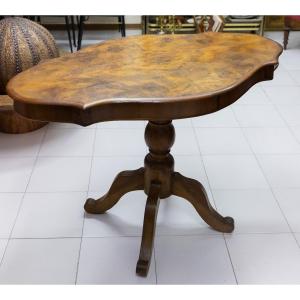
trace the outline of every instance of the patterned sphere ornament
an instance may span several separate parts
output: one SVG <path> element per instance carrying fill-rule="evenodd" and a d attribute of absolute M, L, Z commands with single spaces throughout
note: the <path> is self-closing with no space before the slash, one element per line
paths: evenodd
<path fill-rule="evenodd" d="M 9 17 L 1 20 L 0 23 L 0 94 L 6 94 L 5 87 L 8 81 L 17 74 L 37 64 L 42 60 L 59 56 L 59 52 L 54 39 L 50 32 L 42 26 L 34 22 L 24 18 L 18 17 Z"/>
<path fill-rule="evenodd" d="M 36 121 L 25 118 L 16 113 L 13 108 L 13 100 L 6 95 L 5 86 L 10 79 L 17 74 L 37 64 L 42 60 L 57 57 L 60 55 L 53 36 L 45 28 L 38 24 L 27 19 L 16 17 L 3 18 L 0 22 L 0 132 L 11 133 L 26 133 L 40 128 L 47 124 L 47 122 Z"/>

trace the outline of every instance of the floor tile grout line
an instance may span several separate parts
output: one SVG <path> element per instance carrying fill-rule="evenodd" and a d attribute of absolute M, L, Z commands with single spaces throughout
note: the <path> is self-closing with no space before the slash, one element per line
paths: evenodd
<path fill-rule="evenodd" d="M 91 131 L 97 128 L 95 127 L 93 127 L 89 128 L 80 126 L 76 127 L 64 127 L 57 125 L 52 126 L 54 125 L 50 126 L 48 126 L 49 131 L 55 130 L 60 131 L 60 130 L 73 131 L 77 130 L 81 131 L 88 130 L 86 131 Z M 53 124 L 55 123 L 50 123 Z M 67 123 L 62 123 L 65 124 Z"/>
<path fill-rule="evenodd" d="M 79 268 L 80 261 L 81 255 L 81 251 L 83 239 L 84 227 L 86 218 L 86 214 L 84 211 L 84 216 L 83 218 L 81 235 L 79 249 L 77 264 L 76 271 L 75 279 L 75 283 L 73 284 L 77 285 Z M 90 185 L 92 173 L 94 158 L 94 156 L 96 145 L 97 128 L 94 128 L 94 135 L 92 153 L 93 155 L 91 159 L 91 164 L 90 168 L 88 185 L 86 195 L 86 197 L 87 199 L 90 191 Z"/>
<path fill-rule="evenodd" d="M 295 241 L 299 248 L 299 244 L 293 232 L 292 233 L 292 229 L 279 203 L 271 185 L 259 161 L 255 152 L 248 139 L 246 134 L 245 133 L 245 129 L 243 128 L 241 128 L 242 133 L 247 142 L 257 163 L 268 185 L 278 207 L 281 213 L 281 214 L 285 220 L 288 227 Z M 235 116 L 236 120 L 240 126 L 240 123 L 233 109 L 234 118 Z M 270 100 L 268 96 L 268 94 L 267 96 L 263 87 L 262 88 L 262 89 L 265 94 L 269 100 Z M 280 114 L 280 118 L 282 119 L 282 117 Z M 224 235 L 224 237 L 226 243 L 226 239 Z M 227 248 L 229 252 L 230 254 L 229 248 Z"/>
<path fill-rule="evenodd" d="M 252 153 L 241 153 L 236 152 L 238 153 L 209 153 L 201 154 L 203 157 L 208 156 L 229 156 L 227 157 L 234 156 L 238 156 L 236 155 L 243 156 L 252 156 Z M 289 155 L 299 156 L 300 154 L 300 149 L 299 152 L 291 152 L 269 153 L 256 153 L 259 155 L 269 155 L 267 156 L 274 155 L 280 156 Z"/>
<path fill-rule="evenodd" d="M 300 240 L 299 242 L 294 232 L 293 231 L 291 226 L 289 222 L 288 221 L 287 217 L 282 208 L 271 185 L 265 174 L 263 169 L 255 153 L 254 154 L 256 159 L 267 181 L 271 189 L 272 194 L 275 199 L 280 210 L 286 221 L 297 244 L 300 249 Z M 274 108 L 283 120 L 287 127 L 289 131 L 298 143 L 300 146 L 300 142 L 299 140 L 296 136 L 293 131 L 290 127 L 289 124 L 282 115 L 276 106 L 272 103 Z M 264 92 L 267 97 L 269 97 L 264 89 L 263 90 Z"/>
<path fill-rule="evenodd" d="M 47 193 L 52 194 L 56 194 L 73 193 L 85 193 L 88 191 L 86 190 L 80 191 L 76 191 L 60 190 L 62 191 L 56 190 L 58 191 L 34 191 L 26 192 L 26 194 L 43 194 Z M 22 194 L 25 192 L 0 192 L 0 196 L 2 194 Z"/>
<path fill-rule="evenodd" d="M 96 146 L 97 130 L 98 129 L 95 129 L 94 136 L 93 144 L 91 164 L 89 175 L 89 181 L 87 189 L 87 193 L 91 192 L 90 191 L 91 181 L 92 171 L 93 167 L 94 159 L 96 156 L 93 154 L 95 154 Z"/>
<path fill-rule="evenodd" d="M 200 157 L 201 161 L 204 171 L 205 175 L 208 185 L 209 189 L 211 193 L 212 194 L 212 191 L 208 176 L 207 171 L 205 167 L 204 161 L 203 159 L 203 155 L 201 151 L 201 149 L 198 138 L 197 134 L 196 129 L 197 128 L 193 127 L 194 138 L 196 139 L 196 142 L 198 150 L 200 154 Z M 212 199 L 215 206 L 216 205 L 213 195 L 212 195 Z"/>
<path fill-rule="evenodd" d="M 78 193 L 85 193 L 88 191 L 86 190 L 50 190 L 48 191 L 30 191 L 25 193 L 28 194 L 44 194 L 46 193 L 53 194 Z M 218 190 L 216 191 L 225 190 L 223 191 L 232 190 L 240 191 L 255 190 L 267 190 L 270 189 L 266 187 L 248 188 L 237 188 L 239 187 L 231 188 L 224 188 L 226 187 L 218 188 L 217 187 L 212 189 L 213 190 Z M 1 191 L 0 194 L 22 194 L 25 192 L 18 191 L 20 192 L 8 191 Z M 299 190 L 300 188 L 300 187 L 286 187 L 282 188 L 274 188 L 276 191 L 276 189 L 295 190 Z M 88 192 L 98 193 L 100 194 L 106 192 L 106 190 L 91 190 Z M 251 156 L 253 155 L 249 155 L 247 156 Z M 276 156 L 278 155 L 273 155 Z"/>
<path fill-rule="evenodd" d="M 286 223 L 289 228 L 290 232 L 292 235 L 298 247 L 300 247 L 299 242 L 298 242 L 296 237 L 286 216 L 283 211 L 277 198 L 274 192 L 273 188 L 268 179 L 260 163 L 256 153 L 255 152 L 248 139 L 244 129 L 242 127 L 242 132 L 252 152 L 253 156 L 259 167 L 263 175 L 265 180 L 268 185 L 274 199 L 281 213 L 281 214 L 285 220 Z M 280 117 L 282 118 L 281 114 Z M 239 121 L 238 123 L 240 124 Z"/>
<path fill-rule="evenodd" d="M 294 81 L 299 88 L 300 83 L 297 82 L 295 78 L 294 80 L 294 77 L 291 73 L 291 72 L 296 71 L 300 71 L 300 69 L 291 70 L 287 69 L 284 67 L 285 70 L 288 74 Z"/>
<path fill-rule="evenodd" d="M 27 196 L 29 194 L 57 194 L 78 193 L 78 194 L 87 192 L 87 190 L 75 191 L 57 190 L 55 191 L 34 191 L 26 192 Z M 269 187 L 262 187 L 253 189 L 249 188 L 214 188 L 210 191 L 246 191 L 255 190 L 260 191 L 269 190 Z M 292 190 L 300 190 L 300 187 L 289 187 L 285 188 L 279 188 L 277 189 Z M 0 196 L 2 194 L 22 194 L 25 192 L 0 192 Z M 103 194 L 101 193 L 105 193 L 105 191 L 97 190 L 91 190 L 88 192 Z M 278 188 L 274 188 L 275 190 Z"/>
<path fill-rule="evenodd" d="M 293 156 L 298 156 L 300 155 L 300 151 L 299 153 L 256 153 L 257 155 L 262 156 L 284 156 L 288 155 Z M 251 153 L 243 154 L 242 153 L 238 154 L 239 153 L 231 154 L 202 154 L 203 157 L 208 156 L 238 156 L 236 155 L 243 156 L 251 156 L 253 155 L 252 151 Z"/>
<path fill-rule="evenodd" d="M 295 240 L 297 240 L 292 232 L 292 229 L 287 219 L 280 206 L 270 183 L 267 177 L 260 164 L 256 154 L 248 139 L 246 134 L 245 133 L 245 129 L 243 128 L 241 128 L 242 133 L 247 142 L 250 149 L 265 179 L 275 200 L 279 209 L 280 209 L 281 213 L 281 214 L 284 218 L 287 224 L 291 234 L 292 234 Z M 233 114 L 238 124 L 241 125 L 238 119 L 233 109 Z M 264 92 L 265 94 L 265 92 L 262 86 L 263 93 Z M 229 247 L 228 249 L 228 250 L 230 254 Z M 226 239 L 224 235 L 225 241 Z M 268 97 L 267 98 L 270 100 Z M 282 118 L 281 115 L 280 117 Z M 298 245 L 297 241 L 296 242 Z"/>
<path fill-rule="evenodd" d="M 15 227 L 17 220 L 23 204 L 26 193 L 27 190 L 29 185 L 35 168 L 38 160 L 38 155 L 41 149 L 43 141 L 44 141 L 46 134 L 48 130 L 48 126 L 46 126 L 41 139 L 35 159 L 33 163 L 32 167 L 26 186 L 19 204 L 17 212 L 11 229 L 10 232 L 6 246 L 1 259 L 0 262 L 0 270 L 4 260 L 9 244 L 10 241 L 12 237 L 13 231 Z"/>
<path fill-rule="evenodd" d="M 119 130 L 122 131 L 131 131 L 131 130 L 144 132 L 145 128 L 146 127 L 133 127 L 129 128 L 120 126 L 120 127 L 109 128 L 97 127 L 96 130 L 103 131 L 107 130 L 109 131 L 111 130 L 115 131 Z"/>
<path fill-rule="evenodd" d="M 118 155 L 114 156 L 63 156 L 55 156 L 45 157 L 41 156 L 37 157 L 40 159 L 47 158 L 65 159 L 65 158 L 69 159 L 92 158 L 126 158 L 124 157 L 133 158 L 140 158 L 144 156 L 142 155 Z M 203 157 L 208 156 L 229 156 L 227 157 L 239 155 L 240 156 L 250 156 L 253 154 L 251 153 L 220 153 L 190 154 L 173 154 L 175 153 L 171 154 L 175 157 L 192 157 L 199 156 L 199 155 Z M 289 155 L 298 156 L 300 155 L 300 151 L 298 152 L 291 152 L 269 153 L 257 153 L 258 155 L 265 156 L 271 156 L 269 155 L 278 156 L 282 156 Z M 14 159 L 23 158 L 36 158 L 34 157 L 2 157 L 5 158 L 10 158 Z M 7 193 L 13 193 L 9 191 L 6 192 Z M 5 193 L 5 192 L 5 191 L 0 192 L 1 193 Z M 19 191 L 20 194 L 23 191 Z M 297 143 L 300 143 L 298 141 L 297 139 Z M 13 192 L 17 193 L 19 192 Z"/>
<path fill-rule="evenodd" d="M 222 233 L 192 233 L 190 234 L 157 234 L 156 236 L 160 238 L 169 237 L 221 237 Z M 14 237 L 9 240 L 50 240 L 53 239 L 53 240 L 60 239 L 80 239 L 81 237 L 81 236 L 57 236 L 53 237 Z M 143 236 L 139 235 L 111 235 L 109 236 L 82 236 L 82 237 L 82 239 L 109 239 L 130 238 L 140 238 Z M 289 235 L 292 233 L 289 231 L 284 231 L 280 232 L 239 232 L 235 233 L 236 237 L 238 235 L 242 236 L 261 235 Z M 7 238 L 0 238 L 0 240 L 8 240 Z M 295 231 L 297 232 L 292 232 L 295 234 L 300 234 L 300 232 Z"/>
<path fill-rule="evenodd" d="M 203 158 L 199 141 L 195 127 L 193 127 L 194 135 L 198 149 L 198 150 L 200 154 L 201 160 L 205 174 L 207 181 L 207 183 L 209 187 L 212 200 L 217 210 L 217 206 L 216 204 L 211 186 L 207 172 Z M 224 232 L 222 235 L 225 246 L 227 250 L 227 254 L 230 261 L 231 267 L 235 278 L 236 284 L 238 284 L 238 280 L 236 274 L 229 250 L 227 246 L 226 240 L 224 234 Z"/>
<path fill-rule="evenodd" d="M 157 268 L 156 253 L 155 246 L 155 242 L 154 240 L 153 252 L 154 264 L 155 280 L 156 286 L 158 283 Z"/>
<path fill-rule="evenodd" d="M 84 211 L 84 215 L 82 223 L 82 227 L 80 239 L 78 255 L 77 263 L 76 268 L 75 279 L 74 284 L 77 285 L 78 275 L 80 259 L 81 255 L 81 251 L 83 239 L 83 233 L 85 221 L 85 213 Z M 88 192 L 86 192 L 86 197 L 88 197 Z"/>
<path fill-rule="evenodd" d="M 69 159 L 92 158 L 118 158 L 116 157 L 122 158 L 126 157 L 131 158 L 137 158 L 143 157 L 143 154 L 133 154 L 123 155 L 120 154 L 116 155 L 94 155 L 76 156 L 66 155 L 44 156 L 40 156 L 37 158 L 41 159 L 56 158 L 60 158 L 64 159 L 65 158 Z M 217 156 L 219 155 L 226 156 L 245 155 L 243 156 L 252 155 L 252 153 L 205 153 L 201 154 L 197 153 L 191 154 L 181 154 L 173 153 L 173 157 L 179 156 L 177 157 L 197 156 L 201 155 L 202 156 Z M 256 154 L 263 155 L 300 155 L 300 151 L 298 152 L 291 152 L 269 153 L 258 153 Z M 9 158 L 15 159 L 22 158 L 36 158 L 36 156 L 2 156 L 4 157 L 0 157 L 0 159 Z M 261 127 L 264 128 L 271 128 L 278 129 L 279 127 Z M 297 143 L 300 143 L 300 142 L 297 137 Z M 287 128 L 285 127 L 280 127 L 282 128 Z M 247 127 L 247 129 L 249 128 L 251 127 Z M 145 155 L 147 154 L 145 151 Z M 243 129 L 242 126 L 241 129 Z"/>
<path fill-rule="evenodd" d="M 222 234 L 223 236 L 224 241 L 226 248 L 227 252 L 231 265 L 234 275 L 237 286 L 239 284 L 236 273 L 232 259 L 229 249 L 226 238 L 224 233 Z"/>
<path fill-rule="evenodd" d="M 276 196 L 274 192 L 273 188 L 270 183 L 259 161 L 256 155 L 254 153 L 254 157 L 257 162 L 260 169 L 261 169 L 262 173 L 265 178 L 266 181 L 270 188 L 270 190 L 277 204 L 278 208 L 279 208 L 282 215 L 286 222 L 295 241 L 299 248 L 300 248 L 299 242 L 298 241 L 287 218 Z"/>
<path fill-rule="evenodd" d="M 286 121 L 281 112 L 279 111 L 277 106 L 273 103 L 272 104 L 272 105 L 275 110 L 279 115 L 283 121 L 286 125 L 286 127 L 294 138 L 295 138 L 296 142 L 300 145 L 300 141 L 297 137 L 294 132 L 291 128 L 290 124 Z M 264 94 L 270 99 L 270 98 L 264 89 L 263 90 Z M 299 104 L 300 106 L 300 103 Z"/>

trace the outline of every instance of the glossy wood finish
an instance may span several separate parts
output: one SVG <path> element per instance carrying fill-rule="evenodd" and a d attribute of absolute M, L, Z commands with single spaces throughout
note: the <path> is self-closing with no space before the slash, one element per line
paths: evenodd
<path fill-rule="evenodd" d="M 142 238 L 139 257 L 136 268 L 136 273 L 141 276 L 147 276 L 149 269 L 151 261 L 154 240 L 156 224 L 156 220 L 160 201 L 159 196 L 161 184 L 157 182 L 152 182 L 150 188 L 146 204 L 144 216 L 144 221 Z"/>
<path fill-rule="evenodd" d="M 114 180 L 107 194 L 97 200 L 89 198 L 86 202 L 84 207 L 87 213 L 101 214 L 105 212 L 116 204 L 123 195 L 131 191 L 138 190 L 143 190 L 144 184 L 144 167 L 136 170 L 130 171 L 124 171 L 119 173 Z"/>
<path fill-rule="evenodd" d="M 101 44 L 88 47 L 74 54 L 51 60 L 18 75 L 8 83 L 7 92 L 15 101 L 15 109 L 21 114 L 30 118 L 50 121 L 69 122 L 85 125 L 108 120 L 148 120 L 159 121 L 198 116 L 216 111 L 234 102 L 254 84 L 259 81 L 272 79 L 275 65 L 282 50 L 281 46 L 273 41 L 254 35 L 209 32 L 195 35 L 137 36 L 107 41 Z"/>
<path fill-rule="evenodd" d="M 170 150 L 174 142 L 175 138 L 175 132 L 174 127 L 171 121 L 157 123 L 150 121 L 147 125 L 145 131 L 145 139 L 146 143 L 149 148 L 149 152 L 146 156 L 144 161 L 145 169 L 145 182 L 144 189 L 146 194 L 149 194 L 151 187 L 153 182 L 159 182 L 161 185 L 159 195 L 160 198 L 164 198 L 169 197 L 172 193 L 172 174 L 174 170 L 174 160 L 171 154 L 170 155 Z"/>
<path fill-rule="evenodd" d="M 177 172 L 174 172 L 172 179 L 172 194 L 180 197 L 184 198 L 192 204 L 198 213 L 203 219 L 209 225 L 214 229 L 221 232 L 229 233 L 233 231 L 234 227 L 234 220 L 230 217 L 224 217 L 214 210 L 210 203 L 205 189 L 201 183 L 193 179 L 184 176 Z"/>
<path fill-rule="evenodd" d="M 102 213 L 114 206 L 125 193 L 135 190 L 144 190 L 148 196 L 144 218 L 143 233 L 139 258 L 136 270 L 138 275 L 146 276 L 150 267 L 159 200 L 174 195 L 184 198 L 192 204 L 202 218 L 215 230 L 228 233 L 234 230 L 234 222 L 232 218 L 222 216 L 211 206 L 204 188 L 201 183 L 174 172 L 174 159 L 170 153 L 175 137 L 175 131 L 171 121 L 174 119 L 198 116 L 219 110 L 235 101 L 253 85 L 257 82 L 272 79 L 274 70 L 282 49 L 277 43 L 255 35 L 211 33 L 195 35 L 153 36 L 141 36 L 109 41 L 97 46 L 91 46 L 77 53 L 44 63 L 17 76 L 9 82 L 7 91 L 15 100 L 15 109 L 23 115 L 42 120 L 70 122 L 85 125 L 108 120 L 149 120 L 145 133 L 145 140 L 150 150 L 144 161 L 144 167 L 137 170 L 121 172 L 115 179 L 107 194 L 97 200 L 88 199 L 84 209 L 89 213 Z"/>
<path fill-rule="evenodd" d="M 175 131 L 171 121 L 159 122 L 150 121 L 146 126 L 145 135 L 145 139 L 150 151 L 146 156 L 144 162 L 144 167 L 137 170 L 121 172 L 115 179 L 107 194 L 97 200 L 92 199 L 88 199 L 85 205 L 85 210 L 89 213 L 103 213 L 115 205 L 125 193 L 136 190 L 144 190 L 148 197 L 145 210 L 142 240 L 141 245 L 140 254 L 136 269 L 137 274 L 141 276 L 146 276 L 150 266 L 154 239 L 156 222 L 156 217 L 159 205 L 159 197 L 161 199 L 174 195 L 184 198 L 192 204 L 202 218 L 215 230 L 228 233 L 232 232 L 234 228 L 234 220 L 230 217 L 223 217 L 217 212 L 213 208 L 209 202 L 206 192 L 202 184 L 195 180 L 185 177 L 174 171 L 174 160 L 170 152 L 175 139 Z"/>

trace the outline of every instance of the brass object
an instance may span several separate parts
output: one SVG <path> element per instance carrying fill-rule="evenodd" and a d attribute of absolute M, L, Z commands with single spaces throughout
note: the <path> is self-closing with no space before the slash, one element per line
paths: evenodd
<path fill-rule="evenodd" d="M 167 16 L 163 15 L 158 16 L 143 16 L 144 32 L 146 34 L 168 34 L 189 33 L 193 33 L 197 32 L 197 28 L 194 16 L 181 16 L 169 15 Z"/>
<path fill-rule="evenodd" d="M 263 35 L 264 23 L 264 17 L 262 16 L 254 16 L 250 18 L 252 16 L 246 16 L 242 18 L 241 16 L 227 16 L 224 20 L 224 25 L 222 31 L 224 32 L 249 33 L 253 33 L 261 35 Z"/>

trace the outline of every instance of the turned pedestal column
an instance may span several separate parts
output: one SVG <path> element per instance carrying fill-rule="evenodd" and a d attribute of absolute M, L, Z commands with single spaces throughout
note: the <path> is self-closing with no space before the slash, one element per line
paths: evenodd
<path fill-rule="evenodd" d="M 145 139 L 149 149 L 149 153 L 145 156 L 144 167 L 133 171 L 124 171 L 118 174 L 107 194 L 97 200 L 92 199 L 88 199 L 85 205 L 85 210 L 89 213 L 96 213 L 101 214 L 115 205 L 124 194 L 134 190 L 144 190 L 148 196 L 145 209 L 143 231 L 139 258 L 137 263 L 136 272 L 142 276 L 146 276 L 148 272 L 151 260 L 156 222 L 156 218 L 159 206 L 159 200 L 174 195 L 184 198 L 192 204 L 202 218 L 214 229 L 221 232 L 232 232 L 234 228 L 234 220 L 230 217 L 223 217 L 214 210 L 210 204 L 205 190 L 202 184 L 195 180 L 185 177 L 179 173 L 174 171 L 174 157 L 169 153 L 175 139 L 175 132 L 174 127 L 171 121 L 159 122 L 155 122 L 149 121 L 145 131 Z"/>

